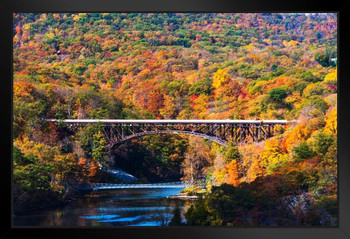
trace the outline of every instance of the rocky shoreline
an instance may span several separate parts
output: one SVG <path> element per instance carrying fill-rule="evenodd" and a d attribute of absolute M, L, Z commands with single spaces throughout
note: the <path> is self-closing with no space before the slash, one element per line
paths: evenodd
<path fill-rule="evenodd" d="M 198 199 L 198 196 L 196 195 L 189 195 L 185 193 L 179 193 L 179 194 L 171 196 L 169 196 L 166 198 L 173 199 Z"/>

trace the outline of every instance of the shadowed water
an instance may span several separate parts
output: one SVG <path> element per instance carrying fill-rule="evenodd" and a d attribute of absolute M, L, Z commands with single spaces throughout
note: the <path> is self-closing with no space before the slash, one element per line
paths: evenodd
<path fill-rule="evenodd" d="M 168 196 L 172 196 L 178 194 L 182 188 L 173 188 L 171 189 L 122 189 L 106 191 L 94 191 L 81 197 L 77 200 L 62 208 L 46 209 L 20 216 L 15 216 L 13 221 L 15 226 L 41 226 L 45 227 L 58 226 L 68 227 L 83 226 L 164 226 L 168 224 L 172 217 L 172 212 L 175 207 L 179 206 L 183 214 L 192 202 L 176 199 L 169 199 Z M 182 218 L 183 222 L 186 219 Z"/>

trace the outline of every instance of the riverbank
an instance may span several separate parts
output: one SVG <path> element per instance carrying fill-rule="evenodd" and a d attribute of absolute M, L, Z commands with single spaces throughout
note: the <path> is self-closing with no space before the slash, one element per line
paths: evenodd
<path fill-rule="evenodd" d="M 197 185 L 192 185 L 194 186 L 187 187 L 181 190 L 179 194 L 170 196 L 166 198 L 176 199 L 193 200 L 195 200 L 199 198 L 199 196 L 204 195 L 207 191 L 204 187 Z"/>
<path fill-rule="evenodd" d="M 57 208 L 65 206 L 78 199 L 87 192 L 79 190 L 75 188 L 68 188 L 62 192 L 57 192 L 49 190 L 43 190 L 32 192 L 14 192 L 13 211 L 13 215 L 21 215 L 38 211 L 45 209 L 53 208 Z"/>
<path fill-rule="evenodd" d="M 197 195 L 189 195 L 186 193 L 179 193 L 179 194 L 171 196 L 169 196 L 166 198 L 173 199 L 186 199 L 184 200 L 191 199 L 197 199 L 200 197 Z"/>
<path fill-rule="evenodd" d="M 65 199 L 67 200 L 65 200 L 57 193 L 49 191 L 42 191 L 38 192 L 32 193 L 25 192 L 21 194 L 14 198 L 13 209 L 13 214 L 16 215 L 22 215 L 28 213 L 38 211 L 47 208 L 51 208 L 63 206 L 67 204 L 72 200 Z"/>

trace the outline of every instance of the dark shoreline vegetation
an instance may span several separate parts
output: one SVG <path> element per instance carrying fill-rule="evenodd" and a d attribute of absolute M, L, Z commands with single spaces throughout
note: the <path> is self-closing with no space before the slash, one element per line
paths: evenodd
<path fill-rule="evenodd" d="M 207 189 L 189 188 L 184 191 L 187 195 L 200 195 L 186 213 L 187 225 L 218 226 L 336 226 L 338 222 L 337 207 L 337 18 L 336 14 L 179 14 L 48 13 L 37 14 L 14 14 L 13 33 L 13 204 L 14 214 L 18 215 L 44 207 L 63 205 L 79 197 L 78 185 L 90 182 L 123 182 L 102 170 L 120 168 L 138 178 L 135 183 L 169 182 L 183 180 L 205 180 Z M 238 145 L 230 143 L 226 148 L 201 137 L 180 135 L 151 135 L 131 140 L 121 145 L 113 152 L 109 152 L 101 125 L 91 125 L 73 130 L 63 123 L 49 123 L 42 119 L 275 119 L 298 120 L 298 124 L 284 127 L 276 126 L 277 136 L 257 143 L 250 141 Z M 177 208 L 170 225 L 182 225 Z"/>

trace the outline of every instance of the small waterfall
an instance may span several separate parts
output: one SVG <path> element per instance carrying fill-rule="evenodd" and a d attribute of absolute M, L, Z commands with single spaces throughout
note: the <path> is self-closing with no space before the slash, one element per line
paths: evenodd
<path fill-rule="evenodd" d="M 137 178 L 121 169 L 103 169 L 101 170 L 110 174 L 116 178 L 124 182 L 134 182 Z"/>

